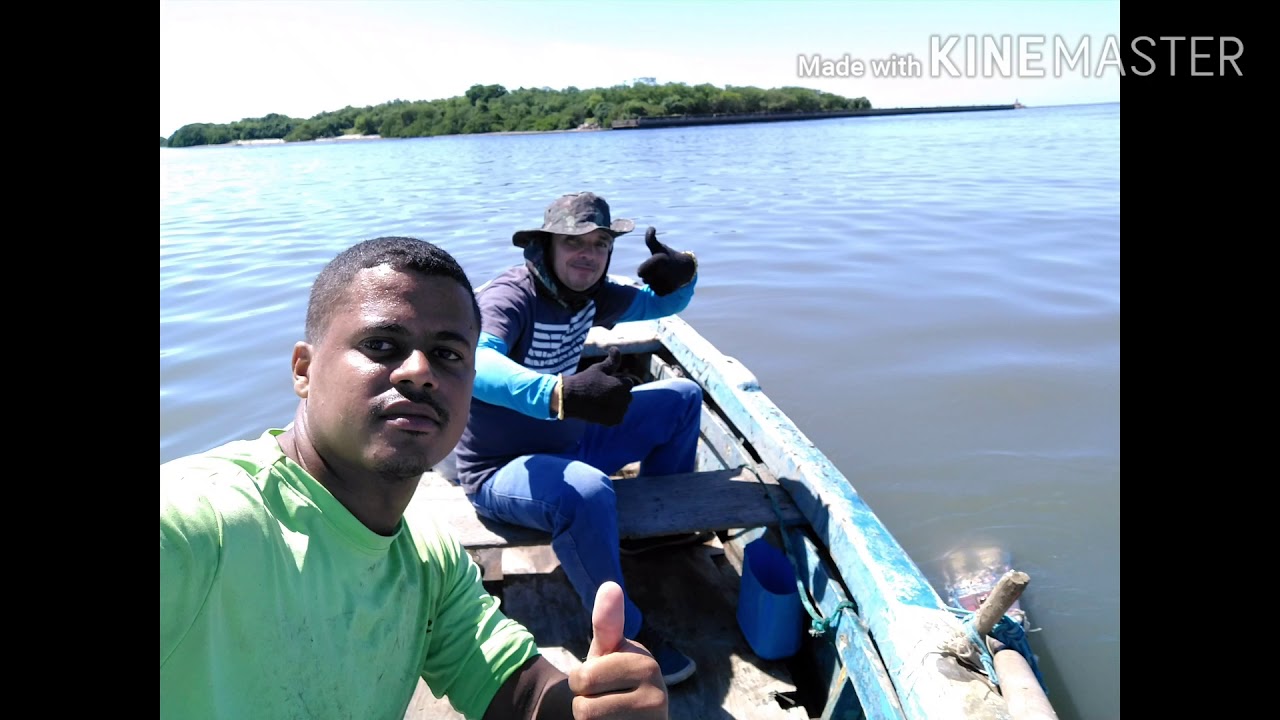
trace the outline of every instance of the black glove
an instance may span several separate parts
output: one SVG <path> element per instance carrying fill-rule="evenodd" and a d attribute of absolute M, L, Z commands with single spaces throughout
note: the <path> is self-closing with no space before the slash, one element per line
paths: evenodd
<path fill-rule="evenodd" d="M 619 369 L 620 353 L 617 347 L 609 347 L 607 360 L 592 365 L 583 371 L 563 378 L 560 401 L 563 417 L 573 417 L 609 426 L 620 424 L 631 401 L 631 382 L 613 374 Z"/>
<path fill-rule="evenodd" d="M 657 296 L 664 296 L 688 284 L 697 272 L 697 263 L 692 253 L 678 252 L 657 240 L 655 227 L 649 227 L 646 232 L 645 241 L 652 254 L 650 258 L 646 259 L 638 268 L 638 274 L 653 290 Z"/>

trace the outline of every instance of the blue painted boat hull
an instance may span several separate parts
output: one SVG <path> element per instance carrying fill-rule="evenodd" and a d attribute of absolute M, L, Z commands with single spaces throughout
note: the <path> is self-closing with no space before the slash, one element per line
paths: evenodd
<path fill-rule="evenodd" d="M 665 373 L 687 376 L 699 383 L 715 417 L 704 414 L 704 427 L 711 421 L 726 426 L 717 447 L 700 447 L 699 469 L 713 469 L 737 462 L 777 481 L 807 519 L 807 525 L 789 527 L 777 534 L 795 564 L 812 632 L 807 652 L 826 656 L 832 668 L 821 716 L 911 720 L 1010 718 L 1008 705 L 998 689 L 983 673 L 965 666 L 943 650 L 947 643 L 966 632 L 963 625 L 889 530 L 861 498 L 853 484 L 765 393 L 756 377 L 737 359 L 724 355 L 679 316 L 659 320 L 620 324 L 611 330 L 595 327 L 588 339 L 587 355 L 600 355 L 612 344 L 627 354 L 650 356 L 655 377 Z M 744 544 L 765 533 L 761 529 L 737 538 Z"/>

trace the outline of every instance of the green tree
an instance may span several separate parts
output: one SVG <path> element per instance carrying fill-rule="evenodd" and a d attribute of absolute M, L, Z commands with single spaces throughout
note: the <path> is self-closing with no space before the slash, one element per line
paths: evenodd
<path fill-rule="evenodd" d="M 762 112 L 839 111 L 872 107 L 865 97 L 852 99 L 825 92 L 796 87 L 766 89 L 736 86 L 718 87 L 708 83 L 691 86 L 681 83 L 657 84 L 653 78 L 638 78 L 635 83 L 585 89 L 518 88 L 511 91 L 497 84 L 471 86 L 463 95 L 431 101 L 394 100 L 380 105 L 361 108 L 348 107 L 307 118 L 293 118 L 275 113 L 220 125 L 201 123 L 182 127 L 163 144 L 176 147 L 276 138 L 291 142 L 331 137 L 354 133 L 408 138 L 450 134 L 508 131 L 575 129 L 590 118 L 606 129 L 615 120 L 627 118 Z"/>
<path fill-rule="evenodd" d="M 465 96 L 469 102 L 473 105 L 506 95 L 508 91 L 502 85 L 483 85 L 477 84 L 472 86 L 466 91 Z"/>

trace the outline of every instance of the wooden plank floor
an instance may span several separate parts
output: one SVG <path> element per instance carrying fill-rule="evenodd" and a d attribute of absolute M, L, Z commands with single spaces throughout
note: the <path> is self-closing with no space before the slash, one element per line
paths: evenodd
<path fill-rule="evenodd" d="M 704 545 L 658 550 L 639 556 L 622 558 L 628 589 L 649 620 L 681 650 L 694 659 L 699 668 L 691 678 L 669 689 L 670 720 L 799 720 L 808 717 L 802 708 L 784 710 L 773 694 L 795 692 L 795 686 L 784 662 L 760 660 L 751 652 L 736 622 L 735 613 L 740 567 L 715 539 Z M 503 553 L 501 596 L 503 611 L 532 629 L 546 657 L 561 670 L 570 671 L 586 653 L 590 638 L 590 619 L 547 545 L 505 549 Z M 436 700 L 421 681 L 404 720 L 457 720 L 461 717 L 443 700 Z"/>

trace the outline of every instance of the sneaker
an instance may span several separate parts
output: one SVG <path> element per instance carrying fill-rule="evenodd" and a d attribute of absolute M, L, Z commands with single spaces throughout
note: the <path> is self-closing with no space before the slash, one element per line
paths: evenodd
<path fill-rule="evenodd" d="M 645 623 L 635 639 L 646 648 L 658 663 L 666 686 L 670 687 L 689 678 L 696 671 L 696 663 L 690 658 L 669 644 L 662 635 Z"/>
<path fill-rule="evenodd" d="M 621 540 L 619 544 L 619 552 L 623 555 L 632 556 L 657 549 L 705 543 L 714 536 L 713 532 L 706 531 L 704 532 L 695 532 L 673 535 L 642 538 L 630 538 Z"/>

